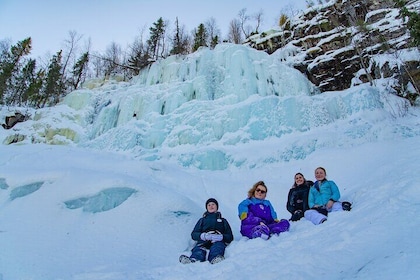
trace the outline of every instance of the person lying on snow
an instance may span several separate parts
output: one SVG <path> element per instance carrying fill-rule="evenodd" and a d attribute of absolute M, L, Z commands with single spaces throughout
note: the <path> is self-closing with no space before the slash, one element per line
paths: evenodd
<path fill-rule="evenodd" d="M 227 220 L 221 216 L 221 214 L 218 210 L 218 203 L 216 199 L 211 198 L 206 201 L 206 211 L 196 224 L 191 234 L 193 240 L 197 241 L 196 245 L 193 247 L 191 256 L 182 255 L 179 257 L 179 261 L 184 264 L 193 263 L 197 261 L 203 262 L 206 261 L 207 252 L 208 250 L 208 261 L 212 264 L 214 264 L 224 260 L 225 247 L 234 240 L 231 228 Z"/>
<path fill-rule="evenodd" d="M 263 181 L 259 181 L 253 185 L 253 186 L 248 192 L 248 198 L 241 202 L 238 207 L 238 214 L 241 221 L 241 234 L 251 239 L 254 238 L 261 238 L 267 240 L 274 234 L 279 234 L 282 232 L 288 231 L 290 224 L 286 219 L 277 220 L 277 215 L 272 205 L 269 200 L 266 200 L 267 188 Z"/>

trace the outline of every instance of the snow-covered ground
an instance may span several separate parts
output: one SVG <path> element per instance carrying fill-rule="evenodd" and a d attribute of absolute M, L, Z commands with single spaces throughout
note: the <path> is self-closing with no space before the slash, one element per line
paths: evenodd
<path fill-rule="evenodd" d="M 119 279 L 343 279 L 416 279 L 420 273 L 420 242 L 415 234 L 420 224 L 417 214 L 420 208 L 420 109 L 407 107 L 404 101 L 386 93 L 383 89 L 360 86 L 341 92 L 315 94 L 311 85 L 296 71 L 278 63 L 275 57 L 239 46 L 222 46 L 211 52 L 204 50 L 187 58 L 170 58 L 128 83 L 109 82 L 103 86 L 73 92 L 59 107 L 28 111 L 32 118 L 8 130 L 0 129 L 0 142 L 18 134 L 26 137 L 22 142 L 0 147 L 0 279 L 57 279 L 86 280 Z M 331 213 L 326 223 L 316 226 L 305 220 L 292 223 L 290 231 L 267 240 L 244 240 L 239 233 L 238 203 L 244 199 L 249 188 L 258 180 L 264 180 L 268 188 L 268 197 L 280 218 L 290 218 L 285 206 L 295 172 L 301 172 L 309 179 L 314 180 L 314 169 L 319 166 L 326 167 L 328 179 L 336 181 L 343 199 L 353 202 L 353 211 Z M 235 239 L 227 248 L 225 261 L 211 266 L 208 262 L 185 265 L 178 263 L 179 254 L 188 254 L 193 244 L 189 234 L 205 210 L 204 203 L 210 196 L 217 199 L 222 213 L 233 229 Z M 1 107 L 0 119 L 11 113 L 7 107 Z"/>

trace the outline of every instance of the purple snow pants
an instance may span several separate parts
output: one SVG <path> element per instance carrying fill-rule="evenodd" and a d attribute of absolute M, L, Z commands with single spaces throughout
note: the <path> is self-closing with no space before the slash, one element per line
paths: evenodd
<path fill-rule="evenodd" d="M 251 239 L 256 238 L 263 237 L 264 239 L 268 239 L 271 235 L 275 234 L 279 234 L 282 232 L 288 231 L 290 226 L 289 222 L 287 220 L 283 219 L 278 222 L 279 223 L 274 222 L 270 224 L 266 225 L 249 225 L 251 224 L 241 226 L 241 234 Z"/>

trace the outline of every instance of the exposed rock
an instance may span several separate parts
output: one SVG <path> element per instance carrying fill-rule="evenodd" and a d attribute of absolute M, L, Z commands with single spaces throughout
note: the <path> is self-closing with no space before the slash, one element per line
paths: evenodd
<path fill-rule="evenodd" d="M 26 138 L 26 136 L 21 134 L 13 134 L 8 136 L 4 139 L 3 144 L 7 145 L 15 143 L 18 143 L 24 141 Z"/>
<path fill-rule="evenodd" d="M 251 36 L 246 43 L 255 48 L 271 53 L 282 50 L 289 55 L 289 49 L 298 49 L 293 55 L 295 59 L 287 59 L 288 63 L 306 75 L 310 81 L 319 87 L 320 91 L 338 91 L 346 89 L 361 82 L 375 84 L 375 79 L 386 78 L 396 80 L 392 88 L 394 93 L 410 100 L 412 104 L 419 97 L 420 81 L 420 57 L 418 48 L 414 48 L 418 55 L 414 58 L 398 57 L 402 50 L 410 50 L 412 40 L 406 25 L 406 19 L 402 18 L 399 9 L 395 7 L 394 1 L 388 0 L 381 1 L 373 0 L 338 0 L 331 1 L 327 4 L 315 6 L 291 21 L 285 28 Z M 395 54 L 395 61 L 383 65 L 377 62 L 377 57 L 383 54 Z M 420 12 L 420 0 L 411 0 L 406 7 L 410 10 Z M 410 92 L 410 85 L 414 89 Z"/>
<path fill-rule="evenodd" d="M 19 122 L 23 122 L 29 119 L 30 116 L 29 115 L 25 115 L 19 112 L 16 112 L 14 115 L 5 117 L 5 124 L 1 124 L 4 129 L 9 129 Z"/>

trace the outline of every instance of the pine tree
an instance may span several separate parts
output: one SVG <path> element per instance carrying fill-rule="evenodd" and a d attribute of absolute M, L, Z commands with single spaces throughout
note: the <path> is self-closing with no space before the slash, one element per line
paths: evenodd
<path fill-rule="evenodd" d="M 72 87 L 74 90 L 77 89 L 80 84 L 81 83 L 85 80 L 89 59 L 89 52 L 85 52 L 79 59 L 73 67 L 72 74 L 73 75 L 72 80 Z"/>
<path fill-rule="evenodd" d="M 150 58 L 148 50 L 142 43 L 141 45 L 134 48 L 133 47 L 132 53 L 129 59 L 128 58 L 128 62 L 129 68 L 130 66 L 132 70 L 134 75 L 137 75 L 141 69 L 149 65 L 150 63 Z"/>
<path fill-rule="evenodd" d="M 13 95 L 11 96 L 11 100 L 6 101 L 8 104 L 13 105 L 17 104 L 17 105 L 21 106 L 27 102 L 28 96 L 28 90 L 30 86 L 36 75 L 35 72 L 36 66 L 36 62 L 34 59 L 30 59 L 27 63 L 17 75 L 14 85 L 12 87 Z"/>
<path fill-rule="evenodd" d="M 207 36 L 207 32 L 204 26 L 205 25 L 201 23 L 198 27 L 198 28 L 194 34 L 194 39 L 193 52 L 195 52 L 199 47 L 203 46 L 207 47 L 207 43 L 206 45 L 208 34 Z"/>
<path fill-rule="evenodd" d="M 62 51 L 60 51 L 55 55 L 53 56 L 51 60 L 49 65 L 45 83 L 45 86 L 42 97 L 39 104 L 37 104 L 37 107 L 45 107 L 46 104 L 53 105 L 57 104 L 61 93 L 60 90 L 63 87 L 60 85 L 61 77 L 62 77 L 61 68 Z"/>
<path fill-rule="evenodd" d="M 186 35 L 184 31 L 184 26 L 180 27 L 179 24 L 178 18 L 176 18 L 175 25 L 175 29 L 172 41 L 173 48 L 171 49 L 170 54 L 174 55 L 179 54 L 187 54 L 188 52 L 189 43 L 189 39 L 187 35 Z"/>
<path fill-rule="evenodd" d="M 210 44 L 210 48 L 213 49 L 215 48 L 218 43 L 219 45 L 219 38 L 217 34 L 215 37 L 213 37 Z"/>
<path fill-rule="evenodd" d="M 39 103 L 41 99 L 41 88 L 42 90 L 45 75 L 45 71 L 43 70 L 38 70 L 38 71 L 31 79 L 28 87 L 26 92 L 24 96 L 25 97 L 25 101 L 27 105 L 32 107 Z"/>
<path fill-rule="evenodd" d="M 152 57 L 155 61 L 156 60 L 163 55 L 162 54 L 164 51 L 164 38 L 165 30 L 166 26 L 161 16 L 157 21 L 157 22 L 153 23 L 153 27 L 149 27 L 150 33 L 150 37 L 148 41 L 147 42 L 149 46 L 152 53 Z"/>
<path fill-rule="evenodd" d="M 5 51 L 1 53 L 0 60 L 0 103 L 2 104 L 10 100 L 15 100 L 13 89 L 15 84 L 15 80 L 21 70 L 22 65 L 21 67 L 20 63 L 23 57 L 29 54 L 32 48 L 31 43 L 31 39 L 30 37 L 17 43 L 16 46 L 12 46 L 9 52 Z"/>
<path fill-rule="evenodd" d="M 411 38 L 412 36 L 413 44 L 414 46 L 419 47 L 420 45 L 420 14 L 414 11 L 409 11 L 406 7 L 407 1 L 403 0 L 394 0 L 396 4 L 400 9 L 403 16 L 408 18 L 407 27 L 410 32 Z"/>

